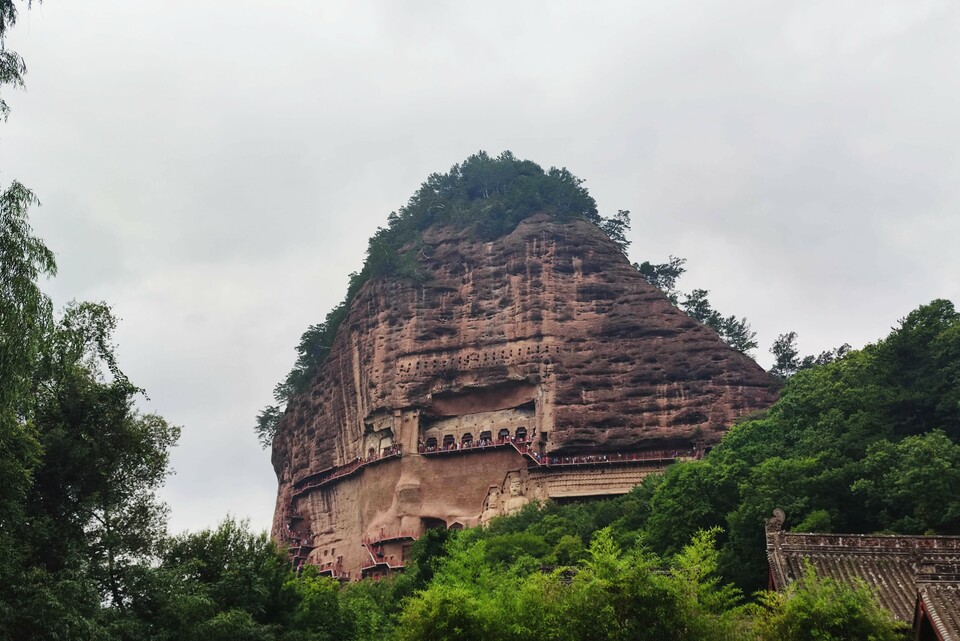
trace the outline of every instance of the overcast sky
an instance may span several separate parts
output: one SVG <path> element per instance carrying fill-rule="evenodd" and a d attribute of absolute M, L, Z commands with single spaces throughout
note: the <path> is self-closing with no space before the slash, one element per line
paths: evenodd
<path fill-rule="evenodd" d="M 164 496 L 171 505 L 171 531 L 214 526 L 227 512 L 267 528 L 277 488 L 268 453 L 259 448 L 251 425 L 292 363 L 298 336 L 342 298 L 349 273 L 360 268 L 367 239 L 427 178 L 483 148 L 494 155 L 506 149 L 545 166 L 565 166 L 582 178 L 605 216 L 624 208 L 633 212 L 631 259 L 663 262 L 672 254 L 689 259 L 680 289 L 705 288 L 721 313 L 746 316 L 758 334 L 757 360 L 768 367 L 770 343 L 782 332 L 796 330 L 804 354 L 850 342 L 856 348 L 882 337 L 910 310 L 939 296 L 960 301 L 960 5 L 951 1 L 653 2 L 473 2 L 174 0 L 159 2 L 47 0 L 22 14 L 6 43 L 28 62 L 27 91 L 3 90 L 13 112 L 0 129 L 0 181 L 20 180 L 35 190 L 44 205 L 32 212 L 33 227 L 56 253 L 61 274 L 45 286 L 59 307 L 72 299 L 106 300 L 123 320 L 117 334 L 121 366 L 151 397 L 141 405 L 184 427 Z"/>

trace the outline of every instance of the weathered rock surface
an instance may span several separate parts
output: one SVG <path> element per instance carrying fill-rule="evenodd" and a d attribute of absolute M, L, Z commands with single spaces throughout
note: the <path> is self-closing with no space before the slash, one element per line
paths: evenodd
<path fill-rule="evenodd" d="M 557 472 L 541 483 L 546 472 L 513 449 L 472 450 L 452 456 L 418 454 L 424 446 L 473 439 L 524 436 L 538 456 L 564 457 L 703 448 L 714 444 L 735 418 L 775 401 L 775 384 L 754 361 L 725 345 L 714 332 L 685 315 L 647 283 L 602 232 L 586 221 L 559 222 L 541 214 L 527 219 L 510 235 L 489 244 L 471 240 L 463 230 L 429 230 L 419 257 L 426 281 L 374 280 L 363 286 L 338 333 L 330 356 L 308 391 L 291 402 L 279 426 L 272 452 L 279 488 L 273 535 L 282 541 L 295 537 L 309 541 L 309 561 L 358 575 L 361 568 L 391 556 L 360 541 L 388 538 L 401 530 L 414 536 L 432 524 L 469 526 L 533 499 L 560 496 L 566 487 L 579 496 L 623 491 L 655 466 L 618 471 L 620 481 L 600 480 L 606 470 Z M 305 492 L 301 480 L 399 445 L 401 455 Z M 394 537 L 396 566 L 402 559 L 401 537 Z"/>

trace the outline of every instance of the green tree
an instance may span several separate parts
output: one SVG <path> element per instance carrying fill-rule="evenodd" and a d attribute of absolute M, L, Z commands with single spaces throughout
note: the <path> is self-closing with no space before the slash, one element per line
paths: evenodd
<path fill-rule="evenodd" d="M 582 541 L 580 537 L 569 534 L 563 534 L 554 547 L 553 554 L 558 564 L 565 566 L 572 566 L 576 565 L 583 560 L 585 553 L 585 549 Z"/>
<path fill-rule="evenodd" d="M 678 305 L 681 293 L 676 290 L 676 283 L 685 271 L 684 265 L 687 259 L 675 257 L 670 255 L 667 263 L 653 264 L 648 261 L 634 265 L 647 282 L 662 291 L 674 305 Z"/>
<path fill-rule="evenodd" d="M 26 72 L 26 67 L 21 57 L 15 52 L 8 50 L 5 45 L 6 30 L 15 25 L 18 14 L 17 8 L 13 0 L 0 0 L 0 85 L 10 85 L 17 87 L 23 87 L 23 76 Z M 0 97 L 0 115 L 5 121 L 10 111 L 9 107 L 4 99 Z M 28 0 L 28 6 L 33 3 Z"/>
<path fill-rule="evenodd" d="M 755 341 L 756 332 L 752 330 L 746 318 L 743 317 L 739 319 L 732 315 L 721 320 L 721 329 L 720 333 L 721 337 L 728 345 L 741 352 L 747 354 L 759 344 Z"/>
<path fill-rule="evenodd" d="M 649 481 L 657 487 L 649 498 L 649 515 L 645 523 L 644 540 L 658 553 L 669 555 L 676 554 L 697 531 L 713 529 L 724 524 L 724 514 L 736 506 L 736 479 L 723 467 L 704 462 L 676 464 L 667 469 L 662 478 Z"/>
<path fill-rule="evenodd" d="M 317 576 L 314 566 L 307 566 L 300 577 L 291 577 L 284 586 L 296 595 L 296 606 L 291 615 L 286 638 L 291 640 L 314 641 L 344 641 L 356 637 L 355 611 L 345 607 L 340 595 L 340 585 L 334 578 Z"/>
<path fill-rule="evenodd" d="M 481 609 L 481 604 L 474 592 L 464 587 L 452 586 L 444 589 L 431 589 L 418 594 L 410 600 L 400 616 L 397 637 L 402 641 L 485 641 L 492 638 L 500 638 L 491 634 L 490 617 L 485 617 Z"/>
<path fill-rule="evenodd" d="M 104 597 L 121 610 L 125 607 L 124 575 L 131 565 L 150 557 L 165 529 L 165 509 L 154 494 L 169 472 L 169 451 L 179 437 L 179 430 L 157 415 L 141 415 L 132 404 L 139 391 L 116 366 L 111 337 L 116 321 L 107 305 L 86 303 L 69 307 L 50 338 L 51 347 L 44 359 L 36 419 L 44 454 L 30 497 L 30 513 L 37 542 L 37 558 L 53 571 L 70 564 L 69 556 L 81 550 Z"/>
<path fill-rule="evenodd" d="M 526 556 L 536 559 L 541 559 L 551 552 L 550 546 L 539 536 L 530 532 L 517 532 L 512 533 L 496 535 L 486 539 L 485 551 L 488 562 L 492 564 L 512 565 L 521 557 Z"/>
<path fill-rule="evenodd" d="M 32 484 L 32 475 L 39 463 L 41 450 L 32 418 L 35 402 L 35 373 L 43 352 L 52 321 L 51 302 L 40 290 L 37 282 L 40 277 L 54 275 L 56 270 L 53 254 L 32 232 L 27 219 L 27 208 L 36 200 L 31 192 L 17 182 L 0 195 L 0 366 L 0 629 L 10 629 L 8 623 L 16 614 L 14 591 L 18 574 L 29 552 L 16 532 L 17 525 L 24 522 L 27 495 Z M 9 21 L 8 7 L 2 6 L 2 20 Z"/>
<path fill-rule="evenodd" d="M 617 246 L 625 256 L 629 248 L 630 242 L 626 237 L 626 233 L 630 228 L 630 212 L 627 210 L 619 210 L 616 214 L 610 217 L 601 219 L 598 226 Z"/>
<path fill-rule="evenodd" d="M 18 182 L 14 182 L 0 197 L 0 267 L 2 274 L 0 285 L 0 392 L 0 416 L 7 428 L 29 416 L 32 410 L 34 373 L 52 324 L 52 310 L 50 300 L 40 291 L 37 280 L 42 277 L 56 275 L 56 266 L 52 252 L 33 234 L 27 218 L 29 206 L 36 203 L 35 195 Z"/>
<path fill-rule="evenodd" d="M 722 317 L 712 306 L 707 298 L 709 291 L 702 289 L 694 289 L 689 294 L 685 294 L 680 307 L 690 316 L 700 322 L 710 327 L 719 333 L 722 331 Z"/>
<path fill-rule="evenodd" d="M 894 444 L 884 439 L 871 445 L 862 464 L 862 470 L 851 486 L 853 493 L 864 500 L 867 508 L 875 513 L 878 522 L 885 524 L 885 529 L 896 532 L 921 534 L 929 531 L 950 532 L 960 531 L 960 495 L 955 491 L 960 485 L 960 445 L 951 441 L 942 431 L 936 430 L 927 434 L 912 436 Z"/>
<path fill-rule="evenodd" d="M 774 364 L 768 372 L 780 379 L 786 379 L 796 373 L 800 368 L 800 362 L 799 351 L 796 345 L 796 340 L 797 336 L 796 332 L 791 332 L 779 335 L 773 344 L 770 350 L 774 357 Z"/>
<path fill-rule="evenodd" d="M 823 351 L 818 355 L 810 355 L 804 356 L 799 365 L 798 369 L 808 369 L 812 367 L 824 365 L 832 362 L 842 357 L 850 351 L 850 345 L 845 343 L 839 347 L 831 350 Z"/>
<path fill-rule="evenodd" d="M 284 597 L 283 589 L 290 575 L 289 560 L 264 533 L 252 533 L 247 523 L 227 518 L 215 529 L 185 534 L 166 541 L 160 554 L 161 567 L 174 570 L 187 580 L 203 587 L 207 592 L 217 611 L 240 609 L 248 612 L 259 620 L 270 622 L 277 620 Z"/>
<path fill-rule="evenodd" d="M 712 307 L 707 297 L 710 291 L 701 289 L 694 289 L 689 294 L 685 294 L 680 306 L 688 315 L 716 331 L 722 340 L 735 349 L 746 354 L 757 346 L 755 339 L 756 333 L 751 328 L 745 317 L 739 319 L 735 316 L 724 317 Z"/>
<path fill-rule="evenodd" d="M 769 592 L 761 594 L 761 605 L 753 610 L 756 620 L 755 628 L 761 641 L 807 641 L 814 639 L 821 641 L 893 641 L 904 638 L 905 626 L 896 622 L 889 611 L 879 606 L 874 595 L 865 584 L 852 587 L 829 578 L 818 578 L 809 565 L 801 579 L 789 585 L 783 593 Z"/>
<path fill-rule="evenodd" d="M 106 305 L 85 303 L 71 306 L 45 339 L 45 348 L 34 373 L 35 401 L 31 419 L 41 448 L 25 498 L 22 521 L 14 524 L 16 537 L 23 549 L 16 590 L 9 596 L 11 608 L 6 628 L 14 639 L 59 638 L 73 634 L 93 635 L 92 629 L 112 618 L 111 610 L 122 616 L 130 602 L 132 577 L 138 566 L 149 561 L 165 528 L 165 510 L 153 494 L 167 473 L 169 451 L 180 431 L 155 415 L 140 415 L 132 405 L 139 390 L 129 382 L 116 365 L 110 336 L 116 322 Z"/>
<path fill-rule="evenodd" d="M 105 638 L 110 628 L 123 629 L 120 619 L 131 602 L 132 589 L 164 529 L 164 509 L 153 494 L 167 473 L 168 453 L 179 432 L 158 416 L 138 414 L 132 402 L 141 391 L 131 384 L 117 366 L 111 336 L 116 321 L 105 304 L 71 304 L 56 323 L 50 301 L 39 289 L 38 280 L 57 272 L 52 252 L 32 233 L 26 211 L 38 201 L 32 192 L 15 180 L 0 195 L 0 495 L 0 639 Z M 7 29 L 16 24 L 17 8 L 12 0 L 0 0 L 0 85 L 23 86 L 24 60 L 4 46 Z M 10 109 L 0 98 L 0 112 L 6 117 Z"/>
<path fill-rule="evenodd" d="M 796 332 L 791 332 L 779 335 L 770 350 L 774 357 L 774 364 L 768 372 L 783 381 L 799 371 L 817 366 L 825 365 L 843 357 L 851 350 L 850 345 L 846 343 L 835 349 L 824 351 L 817 355 L 808 355 L 801 358 L 796 343 L 797 336 Z"/>

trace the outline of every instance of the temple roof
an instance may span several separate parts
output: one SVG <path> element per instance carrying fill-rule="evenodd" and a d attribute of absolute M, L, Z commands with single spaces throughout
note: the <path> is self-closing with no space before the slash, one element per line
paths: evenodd
<path fill-rule="evenodd" d="M 918 598 L 923 608 L 921 615 L 928 618 L 942 641 L 960 641 L 960 586 L 956 585 L 934 584 L 920 586 Z"/>
<path fill-rule="evenodd" d="M 928 536 L 798 533 L 782 531 L 783 513 L 777 509 L 773 518 L 767 521 L 766 540 L 771 587 L 778 590 L 802 576 L 805 565 L 809 564 L 819 577 L 827 577 L 850 584 L 862 580 L 874 591 L 880 604 L 891 611 L 898 620 L 914 624 L 915 615 L 927 616 L 943 641 L 960 641 L 960 536 Z"/>

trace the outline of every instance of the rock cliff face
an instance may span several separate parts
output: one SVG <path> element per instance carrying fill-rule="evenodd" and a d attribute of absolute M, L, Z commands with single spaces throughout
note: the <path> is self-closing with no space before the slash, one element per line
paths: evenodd
<path fill-rule="evenodd" d="M 430 229 L 418 258 L 425 281 L 379 279 L 366 283 L 355 299 L 325 364 L 308 391 L 292 401 L 278 428 L 272 455 L 280 486 L 272 535 L 292 544 L 295 558 L 320 565 L 323 571 L 339 576 L 375 575 L 402 565 L 407 543 L 431 526 L 471 526 L 537 498 L 601 495 L 626 491 L 646 474 L 677 458 L 696 455 L 717 441 L 733 419 L 775 401 L 775 384 L 751 359 L 727 347 L 712 330 L 691 319 L 645 281 L 603 233 L 586 221 L 559 222 L 541 214 L 527 219 L 509 235 L 490 244 L 471 240 L 463 230 Z"/>

